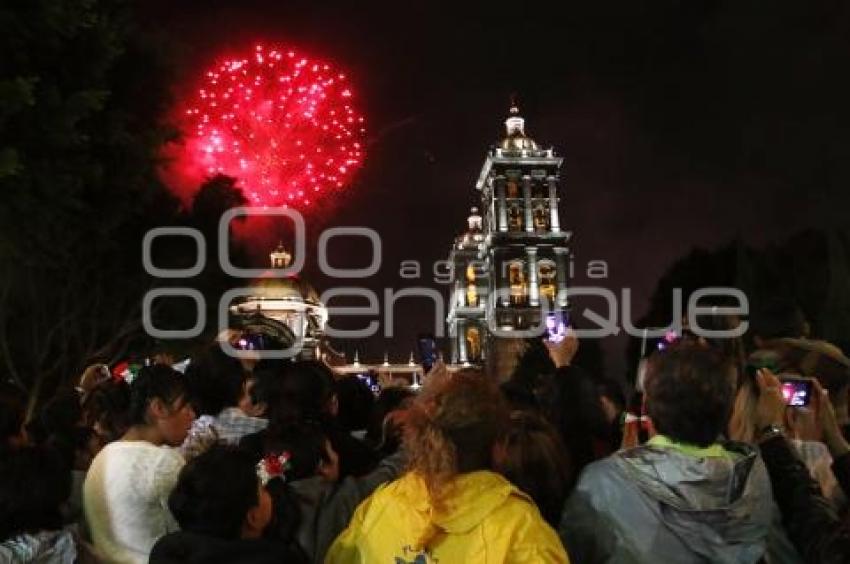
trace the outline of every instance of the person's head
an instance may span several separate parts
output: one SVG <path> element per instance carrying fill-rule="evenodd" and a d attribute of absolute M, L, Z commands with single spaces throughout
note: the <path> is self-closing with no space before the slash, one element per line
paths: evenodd
<path fill-rule="evenodd" d="M 129 426 L 130 387 L 123 379 L 105 381 L 97 385 L 85 396 L 82 406 L 84 423 L 92 428 L 105 444 L 118 439 L 124 434 Z"/>
<path fill-rule="evenodd" d="M 273 410 L 279 405 L 282 392 L 282 379 L 280 370 L 263 369 L 254 371 L 250 376 L 245 379 L 243 386 L 243 394 L 239 402 L 240 409 L 247 414 L 256 417 L 270 418 Z"/>
<path fill-rule="evenodd" d="M 240 361 L 224 353 L 219 345 L 215 344 L 194 358 L 187 368 L 185 374 L 188 392 L 197 415 L 209 415 L 216 416 L 225 408 L 237 406 L 243 393 L 244 371 Z"/>
<path fill-rule="evenodd" d="M 356 376 L 350 375 L 335 381 L 335 390 L 338 400 L 338 409 L 337 418 L 342 427 L 348 431 L 355 431 L 367 428 L 375 401 L 375 397 L 368 385 Z"/>
<path fill-rule="evenodd" d="M 459 474 L 492 468 L 494 446 L 505 430 L 509 413 L 498 388 L 479 371 L 470 369 L 457 372 L 443 379 L 421 395 L 413 402 L 406 419 L 404 442 L 408 452 L 411 467 L 423 476 L 434 504 L 439 504 L 446 483 Z"/>
<path fill-rule="evenodd" d="M 327 457 L 328 438 L 321 428 L 318 423 L 304 422 L 295 422 L 285 427 L 270 427 L 265 434 L 263 445 L 264 455 L 277 455 L 283 452 L 290 452 L 290 468 L 286 474 L 287 481 L 299 480 L 315 476 L 320 465 Z"/>
<path fill-rule="evenodd" d="M 554 526 L 559 521 L 565 498 L 573 478 L 572 471 L 564 446 L 557 431 L 542 416 L 526 411 L 513 411 L 510 417 L 510 422 L 504 437 L 496 451 L 495 468 L 534 500 L 546 520 Z"/>
<path fill-rule="evenodd" d="M 729 420 L 735 393 L 736 373 L 733 363 L 718 351 L 698 344 L 684 343 L 653 355 L 649 363 L 645 384 L 645 399 L 647 412 L 656 430 L 676 441 L 701 446 L 707 446 L 715 442 Z"/>
<path fill-rule="evenodd" d="M 143 367 L 131 384 L 131 393 L 129 415 L 131 426 L 147 426 L 161 439 L 162 443 L 173 446 L 180 445 L 185 438 L 194 418 L 194 412 L 188 400 L 185 379 L 181 373 L 168 366 L 161 365 Z"/>
<path fill-rule="evenodd" d="M 0 384 L 0 450 L 7 448 L 17 448 L 26 443 L 26 433 L 24 429 L 26 414 L 27 394 L 20 388 L 9 382 L 3 381 Z"/>
<path fill-rule="evenodd" d="M 331 416 L 335 416 L 337 403 L 334 388 L 334 379 L 332 371 L 323 363 L 316 361 L 300 361 L 292 363 L 286 367 L 280 376 L 280 400 L 274 407 L 270 405 L 269 419 L 272 425 L 279 424 L 289 424 L 292 420 L 305 421 L 322 421 Z"/>
<path fill-rule="evenodd" d="M 370 417 L 370 421 L 366 437 L 374 444 L 378 444 L 382 452 L 388 455 L 397 451 L 401 441 L 400 429 L 394 428 L 388 417 L 392 412 L 401 409 L 406 409 L 415 397 L 415 393 L 406 387 L 390 387 L 382 389 L 375 403 Z"/>
<path fill-rule="evenodd" d="M 52 435 L 69 435 L 73 434 L 74 429 L 83 424 L 83 412 L 79 394 L 73 389 L 61 389 L 48 400 L 40 410 L 37 417 L 38 423 L 37 427 L 41 436 L 38 440 L 38 443 Z"/>
<path fill-rule="evenodd" d="M 178 481 L 168 499 L 169 508 L 183 531 L 224 539 L 259 538 L 272 518 L 272 500 L 259 478 L 257 472 L 257 462 L 247 453 L 235 447 L 225 446 L 215 446 L 194 458 L 182 469 Z"/>
<path fill-rule="evenodd" d="M 5 454 L 0 460 L 0 542 L 18 534 L 60 529 L 63 525 L 61 508 L 71 493 L 71 472 L 62 456 L 51 449 L 41 446 L 27 446 Z"/>
<path fill-rule="evenodd" d="M 621 386 L 616 382 L 608 378 L 603 377 L 599 377 L 594 379 L 597 395 L 606 420 L 610 426 L 626 408 L 627 403 L 625 395 Z"/>

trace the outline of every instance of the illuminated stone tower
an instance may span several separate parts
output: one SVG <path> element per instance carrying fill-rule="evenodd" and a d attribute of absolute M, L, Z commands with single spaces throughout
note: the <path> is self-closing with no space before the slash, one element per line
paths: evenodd
<path fill-rule="evenodd" d="M 557 321 L 566 317 L 568 305 L 567 286 L 568 243 L 572 234 L 562 229 L 559 213 L 559 175 L 563 161 L 552 148 L 542 149 L 525 132 L 525 123 L 514 103 L 505 122 L 506 135 L 499 145 L 491 149 L 487 154 L 476 185 L 481 201 L 481 215 L 474 214 L 469 218 L 470 230 L 457 239 L 450 256 L 455 268 L 455 281 L 448 320 L 454 360 L 459 363 L 474 362 L 485 364 L 489 372 L 500 380 L 506 379 L 513 367 L 520 340 L 535 327 L 545 327 L 542 311 L 547 311 Z M 481 344 L 479 356 L 471 357 L 469 344 L 477 332 Z M 473 217 L 479 227 L 473 232 Z M 474 297 L 469 291 L 474 287 Z"/>

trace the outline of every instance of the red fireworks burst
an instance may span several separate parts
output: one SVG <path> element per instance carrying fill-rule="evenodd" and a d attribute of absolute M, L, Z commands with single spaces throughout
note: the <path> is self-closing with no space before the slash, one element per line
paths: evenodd
<path fill-rule="evenodd" d="M 184 115 L 186 142 L 181 158 L 183 175 L 194 180 L 217 174 L 236 177 L 250 205 L 302 207 L 344 188 L 363 159 L 364 119 L 353 105 L 353 94 L 344 74 L 328 65 L 288 51 L 266 48 L 258 44 L 250 57 L 227 60 L 206 73 L 202 85 L 185 107 Z"/>

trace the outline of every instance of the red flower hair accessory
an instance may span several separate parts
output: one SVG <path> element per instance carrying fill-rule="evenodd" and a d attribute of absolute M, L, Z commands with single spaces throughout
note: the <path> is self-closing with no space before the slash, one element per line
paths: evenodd
<path fill-rule="evenodd" d="M 257 464 L 257 470 L 258 476 L 264 486 L 271 480 L 275 478 L 279 478 L 286 481 L 286 472 L 291 469 L 292 465 L 291 460 L 291 455 L 287 450 L 277 455 L 273 454 L 265 457 Z"/>

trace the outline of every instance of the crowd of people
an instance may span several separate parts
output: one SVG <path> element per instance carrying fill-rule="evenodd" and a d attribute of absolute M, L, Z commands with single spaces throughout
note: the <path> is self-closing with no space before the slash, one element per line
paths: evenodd
<path fill-rule="evenodd" d="M 629 392 L 575 364 L 578 341 L 571 335 L 559 342 L 531 340 L 512 378 L 499 384 L 475 367 L 453 371 L 438 363 L 418 389 L 388 387 L 375 394 L 356 376 L 342 377 L 320 361 L 271 361 L 229 357 L 216 343 L 194 356 L 183 373 L 164 362 L 143 367 L 129 382 L 97 364 L 86 370 L 73 389 L 60 389 L 28 418 L 26 393 L 7 381 L 0 385 L 0 563 L 372 563 L 414 564 L 467 562 L 682 563 L 850 563 L 850 524 L 845 493 L 850 491 L 850 361 L 837 346 L 810 338 L 797 310 L 788 304 L 751 319 L 749 334 L 737 339 L 709 339 L 686 330 L 649 355 L 637 387 Z M 809 383 L 810 398 L 789 406 L 786 375 Z M 710 322 L 731 328 L 741 320 L 723 316 Z"/>

